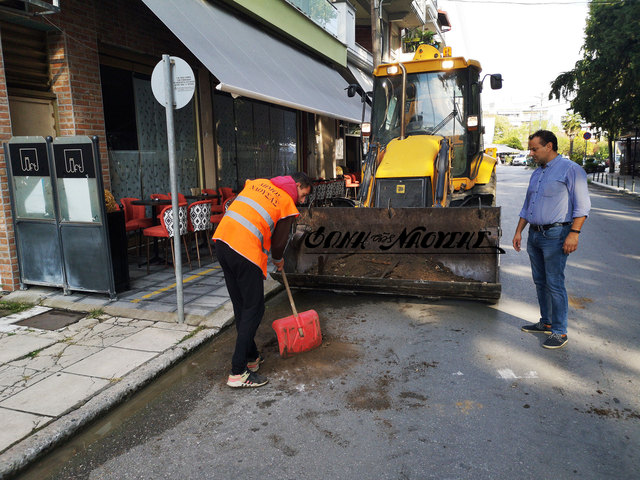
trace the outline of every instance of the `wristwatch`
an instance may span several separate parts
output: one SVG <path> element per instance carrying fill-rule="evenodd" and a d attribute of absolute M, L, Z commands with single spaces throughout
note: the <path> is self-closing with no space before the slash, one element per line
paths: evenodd
<path fill-rule="evenodd" d="M 579 230 L 574 229 L 570 229 L 570 233 L 571 232 L 579 234 L 581 231 Z"/>

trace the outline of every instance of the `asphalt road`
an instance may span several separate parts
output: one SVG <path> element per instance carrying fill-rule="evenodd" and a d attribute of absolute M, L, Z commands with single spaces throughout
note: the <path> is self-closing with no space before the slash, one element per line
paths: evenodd
<path fill-rule="evenodd" d="M 272 380 L 262 389 L 235 391 L 224 385 L 234 340 L 233 329 L 227 331 L 122 406 L 24 474 L 24 479 L 274 479 L 541 479 L 632 479 L 640 473 L 640 334 L 638 329 L 640 305 L 640 203 L 603 190 L 591 189 L 593 209 L 580 237 L 579 250 L 569 257 L 566 283 L 570 295 L 569 344 L 556 352 L 541 348 L 544 337 L 520 332 L 522 324 L 538 321 L 535 295 L 526 252 L 515 253 L 511 240 L 531 169 L 501 166 L 498 173 L 499 203 L 502 207 L 503 247 L 507 253 L 501 257 L 502 298 L 497 305 L 460 301 L 427 302 L 413 299 L 297 292 L 295 296 L 298 310 L 317 309 L 325 338 L 321 348 L 291 359 L 280 360 L 270 321 L 291 314 L 284 293 L 270 301 L 257 339 L 268 358 L 260 370 Z"/>

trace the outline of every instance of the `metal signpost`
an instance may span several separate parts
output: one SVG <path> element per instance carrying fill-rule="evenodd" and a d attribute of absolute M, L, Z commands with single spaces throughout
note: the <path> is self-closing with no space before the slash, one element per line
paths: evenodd
<path fill-rule="evenodd" d="M 152 89 L 156 100 L 164 106 L 166 111 L 168 151 L 170 174 L 170 182 L 174 223 L 174 250 L 178 319 L 179 323 L 184 323 L 184 305 L 182 271 L 182 262 L 180 240 L 180 230 L 179 207 L 175 152 L 174 119 L 174 110 L 184 107 L 191 99 L 195 90 L 195 77 L 189 65 L 182 59 L 164 54 L 161 61 L 154 68 L 151 80 Z"/>

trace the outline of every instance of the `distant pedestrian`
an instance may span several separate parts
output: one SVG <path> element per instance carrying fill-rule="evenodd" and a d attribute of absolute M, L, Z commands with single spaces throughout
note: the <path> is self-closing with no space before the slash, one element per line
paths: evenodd
<path fill-rule="evenodd" d="M 283 269 L 284 263 L 283 255 L 295 217 L 300 214 L 295 205 L 304 203 L 312 187 L 311 181 L 306 174 L 299 172 L 292 175 L 265 179 L 247 180 L 244 188 L 230 205 L 212 237 L 216 245 L 216 256 L 223 270 L 226 284 L 234 310 L 237 338 L 227 385 L 231 387 L 260 387 L 268 382 L 267 378 L 256 373 L 263 359 L 258 350 L 254 338 L 265 311 L 264 296 L 264 280 L 267 276 L 268 253 L 271 252 L 272 261 L 279 272 Z"/>
<path fill-rule="evenodd" d="M 542 346 L 546 348 L 553 349 L 563 347 L 567 342 L 568 297 L 565 286 L 565 277 L 564 272 L 568 255 L 577 250 L 580 233 L 591 207 L 585 170 L 572 161 L 557 154 L 557 138 L 551 131 L 540 130 L 529 136 L 529 149 L 534 161 L 540 166 L 532 173 L 517 227 L 513 239 L 513 247 L 518 253 L 521 249 L 521 233 L 526 225 L 530 224 L 527 245 L 527 252 L 530 258 L 533 280 L 535 284 L 540 311 L 540 319 L 537 324 L 523 326 L 521 330 L 531 333 L 543 333 L 549 335 Z"/>

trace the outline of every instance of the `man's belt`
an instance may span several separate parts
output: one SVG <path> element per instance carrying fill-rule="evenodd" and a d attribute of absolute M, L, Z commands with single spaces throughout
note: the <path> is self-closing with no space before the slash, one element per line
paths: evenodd
<path fill-rule="evenodd" d="M 530 224 L 530 229 L 534 230 L 535 231 L 545 231 L 551 228 L 558 226 L 563 226 L 570 225 L 573 223 L 571 222 L 555 222 L 555 223 L 543 225 L 538 225 Z"/>

